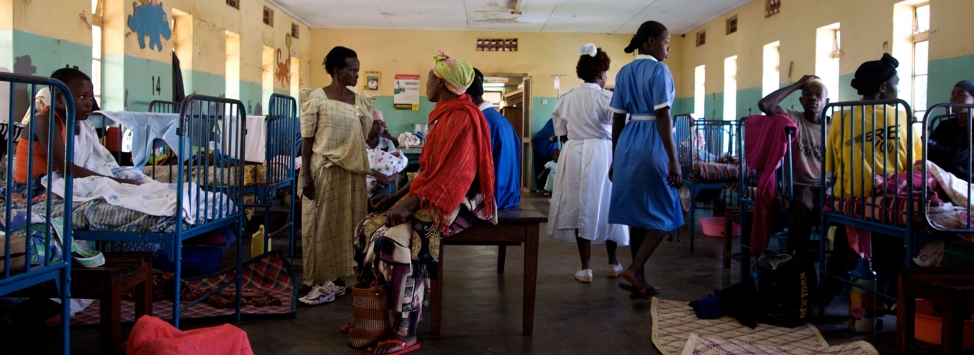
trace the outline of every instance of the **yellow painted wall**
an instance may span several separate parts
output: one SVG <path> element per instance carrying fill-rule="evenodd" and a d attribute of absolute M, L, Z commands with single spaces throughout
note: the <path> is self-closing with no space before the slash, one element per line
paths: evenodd
<path fill-rule="evenodd" d="M 288 56 L 286 39 L 290 33 L 292 23 L 299 25 L 299 38 L 291 40 L 290 50 L 292 56 L 302 58 L 306 56 L 310 37 L 309 28 L 299 23 L 284 12 L 262 1 L 242 1 L 239 10 L 231 8 L 221 1 L 169 0 L 161 2 L 171 21 L 173 7 L 192 16 L 192 33 L 193 43 L 192 58 L 180 57 L 183 70 L 192 70 L 221 75 L 225 74 L 226 68 L 223 56 L 214 54 L 226 53 L 225 31 L 233 32 L 241 36 L 241 80 L 257 83 L 261 83 L 262 47 L 267 46 L 282 50 L 280 61 L 285 62 Z M 125 54 L 130 56 L 162 62 L 169 62 L 173 39 L 163 41 L 164 49 L 160 51 L 139 47 L 138 37 L 128 26 L 128 17 L 133 11 L 132 0 L 103 0 L 105 8 L 105 54 Z M 274 9 L 274 27 L 262 23 L 262 12 L 265 5 Z M 275 80 L 275 88 L 289 91 L 289 86 Z M 108 38 L 125 38 L 122 42 Z"/>
<path fill-rule="evenodd" d="M 579 85 L 581 81 L 575 74 L 579 46 L 590 41 L 603 48 L 612 60 L 609 76 L 609 84 L 613 84 L 615 75 L 621 67 L 632 60 L 633 55 L 624 53 L 623 49 L 628 45 L 632 35 L 618 35 L 571 33 L 526 33 L 473 31 L 395 30 L 334 29 L 313 29 L 311 38 L 314 44 L 310 49 L 310 66 L 310 87 L 326 86 L 331 80 L 322 65 L 325 55 L 335 46 L 345 46 L 356 51 L 361 62 L 362 78 L 358 86 L 364 86 L 364 71 L 375 70 L 383 72 L 379 91 L 366 93 L 383 96 L 393 96 L 393 78 L 395 74 L 421 74 L 424 87 L 427 74 L 433 63 L 433 56 L 441 49 L 451 56 L 469 61 L 484 73 L 527 73 L 535 79 L 534 96 L 553 97 L 558 95 L 553 85 L 553 75 L 564 74 L 561 80 L 562 92 Z M 476 52 L 476 38 L 519 38 L 519 52 Z M 673 54 L 666 63 L 674 66 L 674 72 L 682 67 L 678 56 L 680 45 L 677 35 L 673 42 Z"/>
<path fill-rule="evenodd" d="M 693 97 L 693 69 L 700 64 L 706 65 L 706 94 L 723 92 L 723 62 L 726 57 L 738 54 L 738 89 L 761 87 L 763 45 L 780 40 L 781 76 L 781 84 L 797 81 L 803 74 L 815 74 L 815 32 L 816 28 L 840 22 L 842 54 L 840 60 L 840 75 L 853 74 L 862 62 L 879 59 L 883 53 L 893 51 L 893 21 L 894 5 L 902 2 L 895 0 L 796 0 L 783 2 L 780 14 L 764 19 L 764 0 L 755 0 L 724 15 L 687 32 L 683 52 L 679 54 L 683 61 L 682 75 L 676 75 L 677 97 Z M 970 19 L 974 17 L 974 2 L 952 0 L 931 0 L 930 60 L 940 59 L 974 54 L 974 31 L 971 31 Z M 738 33 L 725 35 L 725 20 L 734 15 L 738 16 Z M 695 47 L 694 35 L 701 30 L 707 30 L 707 44 Z M 839 86 L 847 87 L 849 83 L 843 83 Z M 793 70 L 789 76 L 789 66 Z"/>
<path fill-rule="evenodd" d="M 941 42 L 931 40 L 930 55 L 930 60 L 949 58 L 974 54 L 974 28 L 972 28 L 972 20 L 974 20 L 974 2 L 951 0 L 932 0 L 931 12 L 931 38 L 942 38 Z"/>
<path fill-rule="evenodd" d="M 0 0 L 0 30 L 9 30 L 13 28 L 12 21 L 12 15 L 13 9 L 12 0 Z"/>
<path fill-rule="evenodd" d="M 91 6 L 89 0 L 12 0 L 12 24 L 13 29 L 47 37 L 60 39 L 87 45 L 91 45 L 91 31 L 89 25 L 91 18 Z M 1 2 L 0 6 L 5 6 Z"/>

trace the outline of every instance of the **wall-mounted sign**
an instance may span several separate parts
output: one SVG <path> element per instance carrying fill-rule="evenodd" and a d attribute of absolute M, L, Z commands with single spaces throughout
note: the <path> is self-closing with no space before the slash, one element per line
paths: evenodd
<path fill-rule="evenodd" d="M 408 74 L 396 74 L 394 82 L 394 108 L 406 110 L 419 110 L 420 80 L 420 75 Z"/>

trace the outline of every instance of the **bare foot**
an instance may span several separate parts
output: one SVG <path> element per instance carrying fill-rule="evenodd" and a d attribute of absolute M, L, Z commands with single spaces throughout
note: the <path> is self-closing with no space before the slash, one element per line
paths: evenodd
<path fill-rule="evenodd" d="M 417 338 L 414 336 L 408 337 L 404 337 L 397 335 L 393 335 L 385 340 L 380 341 L 376 347 L 367 350 L 367 354 L 388 354 L 397 352 L 408 347 L 412 347 L 417 346 Z"/>

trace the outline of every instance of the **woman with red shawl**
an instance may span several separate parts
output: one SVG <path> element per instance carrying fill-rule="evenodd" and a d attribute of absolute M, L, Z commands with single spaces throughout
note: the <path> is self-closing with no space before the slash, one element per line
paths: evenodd
<path fill-rule="evenodd" d="M 415 336 L 420 317 L 427 278 L 435 275 L 440 252 L 440 239 L 457 233 L 471 226 L 478 220 L 496 224 L 493 165 L 489 132 L 485 117 L 465 92 L 474 80 L 474 69 L 468 62 L 448 57 L 441 50 L 429 75 L 427 85 L 427 98 L 436 105 L 429 118 L 429 127 L 425 144 L 419 162 L 421 171 L 412 182 L 395 195 L 373 197 L 374 206 L 380 211 L 364 219 L 357 227 L 355 244 L 357 261 L 364 281 L 381 280 L 389 291 L 389 308 L 394 316 L 391 334 L 367 354 L 404 354 L 420 348 Z"/>

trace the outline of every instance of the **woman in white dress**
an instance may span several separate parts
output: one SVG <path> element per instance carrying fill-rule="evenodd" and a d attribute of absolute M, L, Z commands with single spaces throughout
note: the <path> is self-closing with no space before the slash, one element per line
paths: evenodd
<path fill-rule="evenodd" d="M 613 93 L 604 89 L 610 62 L 606 53 L 591 43 L 582 46 L 581 53 L 576 69 L 577 76 L 585 82 L 562 95 L 557 102 L 552 118 L 556 136 L 567 136 L 568 140 L 558 160 L 547 230 L 547 234 L 558 240 L 577 243 L 582 265 L 575 277 L 579 282 L 587 283 L 592 281 L 592 270 L 589 265 L 592 243 L 605 243 L 610 267 L 607 276 L 613 278 L 620 275 L 623 269 L 616 257 L 617 246 L 626 246 L 629 242 L 628 227 L 621 225 L 612 225 L 608 223 L 610 197 L 612 183 L 608 178 L 609 168 L 612 162 L 611 119 L 610 102 Z"/>

